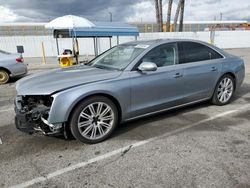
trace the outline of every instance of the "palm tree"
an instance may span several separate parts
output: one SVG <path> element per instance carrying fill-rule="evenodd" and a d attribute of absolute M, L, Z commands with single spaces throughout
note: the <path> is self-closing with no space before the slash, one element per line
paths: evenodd
<path fill-rule="evenodd" d="M 160 25 L 159 21 L 160 23 L 159 11 L 159 7 L 158 0 L 154 0 L 155 4 L 156 15 L 156 19 L 158 30 L 159 32 L 159 23 Z"/>
<path fill-rule="evenodd" d="M 177 23 L 179 15 L 181 4 L 181 2 L 183 1 L 179 0 L 179 3 L 178 3 L 175 15 L 174 20 L 174 31 L 177 31 Z"/>
<path fill-rule="evenodd" d="M 160 27 L 159 31 L 162 32 L 163 22 L 162 9 L 162 0 L 160 0 L 158 1 L 159 11 L 159 29 Z"/>
<path fill-rule="evenodd" d="M 171 12 L 173 0 L 169 0 L 168 5 L 167 19 L 166 26 L 166 31 L 169 32 L 170 30 L 170 26 L 171 16 Z"/>
<path fill-rule="evenodd" d="M 183 26 L 184 12 L 185 0 L 181 0 L 181 6 L 180 10 L 181 8 L 180 15 L 180 19 L 179 32 L 182 32 L 183 30 Z"/>

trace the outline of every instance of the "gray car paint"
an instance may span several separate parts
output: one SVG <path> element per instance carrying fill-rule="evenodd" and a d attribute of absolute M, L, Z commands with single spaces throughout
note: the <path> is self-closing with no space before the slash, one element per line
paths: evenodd
<path fill-rule="evenodd" d="M 25 95 L 28 89 L 30 95 L 38 95 L 40 94 L 49 95 L 57 91 L 64 90 L 64 89 L 73 87 L 78 85 L 89 84 L 94 82 L 101 81 L 117 77 L 121 74 L 121 71 L 109 71 L 100 69 L 93 67 L 82 65 L 61 69 L 57 69 L 46 72 L 41 73 L 28 76 L 17 82 L 16 87 L 19 95 Z"/>
<path fill-rule="evenodd" d="M 75 66 L 70 68 L 53 70 L 46 73 L 31 76 L 18 81 L 17 88 L 17 95 L 52 95 L 54 99 L 49 114 L 48 122 L 52 124 L 66 122 L 75 105 L 80 101 L 89 96 L 99 94 L 103 94 L 112 98 L 121 107 L 121 120 L 124 121 L 158 111 L 196 102 L 211 98 L 216 84 L 220 77 L 225 73 L 232 73 L 236 79 L 236 88 L 238 88 L 243 81 L 245 73 L 243 60 L 237 57 L 231 55 L 216 47 L 203 42 L 191 40 L 154 40 L 152 41 L 141 41 L 129 42 L 136 44 L 147 44 L 150 46 L 136 58 L 122 71 L 108 71 L 85 66 Z M 139 72 L 133 68 L 145 54 L 158 45 L 170 42 L 177 42 L 179 41 L 189 41 L 201 43 L 212 48 L 221 54 L 224 58 L 213 60 L 190 63 L 185 64 L 181 64 L 158 68 L 155 72 Z M 180 73 L 184 75 L 179 78 L 173 77 L 176 73 Z M 215 71 L 212 70 L 213 67 L 217 67 Z"/>
<path fill-rule="evenodd" d="M 16 62 L 16 58 L 20 56 L 19 54 L 4 54 L 0 52 L 0 68 L 2 68 L 6 69 L 10 72 L 10 76 L 13 77 L 23 75 L 27 73 L 27 65 L 26 67 L 25 63 L 20 62 Z"/>

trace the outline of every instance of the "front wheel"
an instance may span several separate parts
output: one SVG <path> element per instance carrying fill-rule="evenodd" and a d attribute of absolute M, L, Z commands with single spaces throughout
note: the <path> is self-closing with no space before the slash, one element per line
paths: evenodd
<path fill-rule="evenodd" d="M 222 77 L 221 77 L 216 86 L 212 99 L 212 103 L 216 105 L 223 105 L 228 104 L 231 100 L 235 90 L 235 84 L 234 79 L 231 75 L 227 74 Z"/>
<path fill-rule="evenodd" d="M 114 103 L 109 99 L 105 97 L 99 96 L 95 96 L 83 101 L 79 104 L 77 106 L 73 112 L 70 121 L 70 129 L 74 137 L 80 141 L 86 143 L 94 144 L 102 141 L 109 137 L 114 130 L 118 123 L 118 114 L 117 109 Z"/>

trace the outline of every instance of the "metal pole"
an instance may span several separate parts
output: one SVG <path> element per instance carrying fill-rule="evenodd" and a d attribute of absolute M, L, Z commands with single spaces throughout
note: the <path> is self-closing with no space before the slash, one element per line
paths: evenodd
<path fill-rule="evenodd" d="M 74 36 L 72 36 L 72 45 L 73 55 L 75 55 L 74 40 Z"/>
<path fill-rule="evenodd" d="M 117 36 L 117 45 L 119 45 L 119 36 Z"/>
<path fill-rule="evenodd" d="M 96 46 L 95 37 L 93 37 L 94 46 L 94 50 L 95 56 L 97 56 L 96 51 Z"/>
<path fill-rule="evenodd" d="M 75 43 L 76 57 L 76 64 L 79 64 L 78 58 L 79 54 L 79 49 L 77 37 L 75 37 Z"/>
<path fill-rule="evenodd" d="M 56 41 L 57 51 L 57 55 L 59 55 L 59 48 L 58 39 L 56 35 Z"/>
<path fill-rule="evenodd" d="M 44 43 L 42 41 L 41 45 L 42 49 L 42 58 L 43 56 L 42 60 L 43 58 L 43 64 L 46 64 L 45 54 Z"/>
<path fill-rule="evenodd" d="M 98 37 L 96 37 L 96 46 L 97 48 L 96 49 L 97 53 L 96 51 L 98 57 L 99 51 L 99 46 Z"/>
<path fill-rule="evenodd" d="M 110 16 L 110 22 L 112 22 L 112 12 L 109 12 Z"/>
<path fill-rule="evenodd" d="M 112 46 L 111 37 L 109 37 L 109 39 L 110 49 Z"/>

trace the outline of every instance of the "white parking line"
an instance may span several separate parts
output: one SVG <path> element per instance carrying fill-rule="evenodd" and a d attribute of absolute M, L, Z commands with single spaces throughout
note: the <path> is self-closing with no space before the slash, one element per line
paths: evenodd
<path fill-rule="evenodd" d="M 1 139 L 1 136 L 0 139 L 0 145 L 3 143 Z"/>
<path fill-rule="evenodd" d="M 13 111 L 15 110 L 12 108 L 7 108 L 9 109 L 0 110 L 0 113 Z"/>
<path fill-rule="evenodd" d="M 250 108 L 249 104 L 234 110 L 230 110 L 212 117 L 205 119 L 187 126 L 175 130 L 159 136 L 148 139 L 134 143 L 134 144 L 121 148 L 115 150 L 99 156 L 88 160 L 84 162 L 81 162 L 71 166 L 57 170 L 44 176 L 41 176 L 30 180 L 17 185 L 12 186 L 12 188 L 22 188 L 30 186 L 40 182 L 42 182 L 61 175 L 65 173 L 73 171 L 77 169 L 82 168 L 88 165 L 89 164 L 103 160 L 122 153 L 129 148 L 135 148 L 146 144 L 158 139 L 169 136 L 179 133 L 188 129 L 199 125 L 203 123 L 211 121 L 221 117 L 227 116 L 227 115 L 239 112 Z"/>

